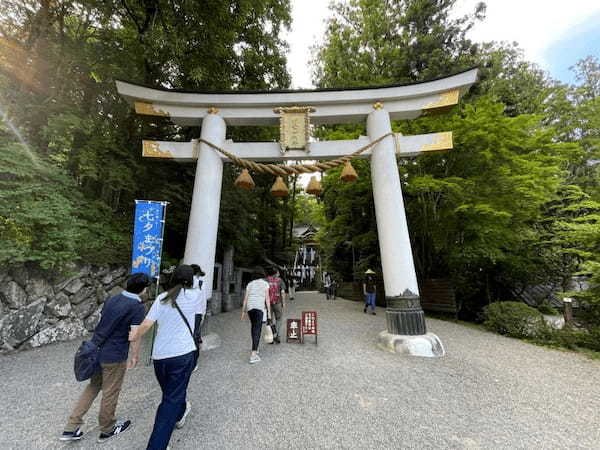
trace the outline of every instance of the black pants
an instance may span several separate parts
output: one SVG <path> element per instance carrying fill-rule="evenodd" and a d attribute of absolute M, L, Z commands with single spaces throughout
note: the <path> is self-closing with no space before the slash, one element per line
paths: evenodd
<path fill-rule="evenodd" d="M 257 351 L 258 349 L 262 328 L 263 311 L 258 309 L 252 309 L 248 311 L 248 315 L 251 322 L 252 349 L 252 351 Z"/>

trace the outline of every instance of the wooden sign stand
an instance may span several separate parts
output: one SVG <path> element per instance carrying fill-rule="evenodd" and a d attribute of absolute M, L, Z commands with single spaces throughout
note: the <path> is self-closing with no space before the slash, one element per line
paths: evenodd
<path fill-rule="evenodd" d="M 318 339 L 317 316 L 317 311 L 303 311 L 302 314 L 301 338 L 301 342 L 304 343 L 304 336 L 309 335 L 315 335 L 315 345 L 318 345 Z"/>

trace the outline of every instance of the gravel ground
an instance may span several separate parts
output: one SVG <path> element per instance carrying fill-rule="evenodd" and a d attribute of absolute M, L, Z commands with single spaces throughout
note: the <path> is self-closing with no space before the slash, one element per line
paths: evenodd
<path fill-rule="evenodd" d="M 362 305 L 345 300 L 327 301 L 322 294 L 299 293 L 285 316 L 298 318 L 302 310 L 318 310 L 320 330 L 319 345 L 314 345 L 310 337 L 305 344 L 264 345 L 261 349 L 262 363 L 249 366 L 250 324 L 239 320 L 239 310 L 210 318 L 209 330 L 221 336 L 221 347 L 201 354 L 201 368 L 194 374 L 188 394 L 194 408 L 184 429 L 174 432 L 171 449 L 312 449 L 316 448 L 421 449 L 533 448 L 537 449 L 600 448 L 600 364 L 581 355 L 543 348 L 451 323 L 430 319 L 427 326 L 443 341 L 448 355 L 437 359 L 405 357 L 379 350 L 376 346 L 377 333 L 385 328 L 385 310 L 378 308 L 376 316 L 362 314 Z M 132 430 L 101 445 L 97 443 L 97 405 L 90 411 L 83 441 L 65 444 L 56 440 L 73 403 L 81 391 L 72 374 L 72 356 L 79 342 L 63 343 L 0 358 L 0 377 L 3 387 L 0 393 L 0 449 L 144 449 L 161 395 L 150 366 L 128 372 L 117 413 L 134 421 Z"/>

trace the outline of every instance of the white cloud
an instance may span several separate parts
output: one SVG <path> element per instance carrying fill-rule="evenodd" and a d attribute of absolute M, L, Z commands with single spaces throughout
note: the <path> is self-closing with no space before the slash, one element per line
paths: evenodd
<path fill-rule="evenodd" d="M 487 18 L 471 30 L 470 37 L 476 41 L 516 41 L 523 48 L 526 58 L 548 69 L 548 65 L 543 56 L 546 49 L 569 33 L 574 32 L 579 24 L 594 14 L 600 12 L 600 0 L 571 0 L 567 2 L 563 0 L 487 0 Z M 326 27 L 325 22 L 329 15 L 328 0 L 292 0 L 292 31 L 286 36 L 290 46 L 290 52 L 288 56 L 288 67 L 292 75 L 294 88 L 313 88 L 309 64 L 310 54 L 310 46 L 322 41 Z M 455 14 L 460 15 L 473 11 L 479 0 L 457 0 Z"/>
<path fill-rule="evenodd" d="M 526 58 L 537 63 L 546 68 L 547 64 L 543 57 L 545 50 L 555 42 L 575 31 L 577 25 L 584 21 L 592 15 L 600 10 L 600 2 L 596 0 L 571 0 L 567 2 L 563 0 L 488 0 L 486 18 L 483 22 L 478 23 L 471 31 L 470 38 L 476 41 L 516 41 L 523 48 Z M 458 0 L 456 7 L 456 13 L 460 15 L 472 12 L 479 0 Z"/>
<path fill-rule="evenodd" d="M 286 39 L 290 44 L 290 52 L 288 55 L 288 68 L 292 75 L 294 88 L 312 88 L 311 75 L 311 70 L 309 66 L 310 55 L 310 47 L 316 43 L 322 41 L 326 28 L 326 19 L 329 17 L 328 0 L 292 0 L 292 18 L 293 20 L 291 32 L 287 35 Z"/>

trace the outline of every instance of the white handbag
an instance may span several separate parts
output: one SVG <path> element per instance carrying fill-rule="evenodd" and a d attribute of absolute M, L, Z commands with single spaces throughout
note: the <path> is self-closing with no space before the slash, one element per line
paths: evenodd
<path fill-rule="evenodd" d="M 273 343 L 274 338 L 271 326 L 267 323 L 264 323 L 263 326 L 262 334 L 262 338 L 264 343 L 269 344 Z"/>

